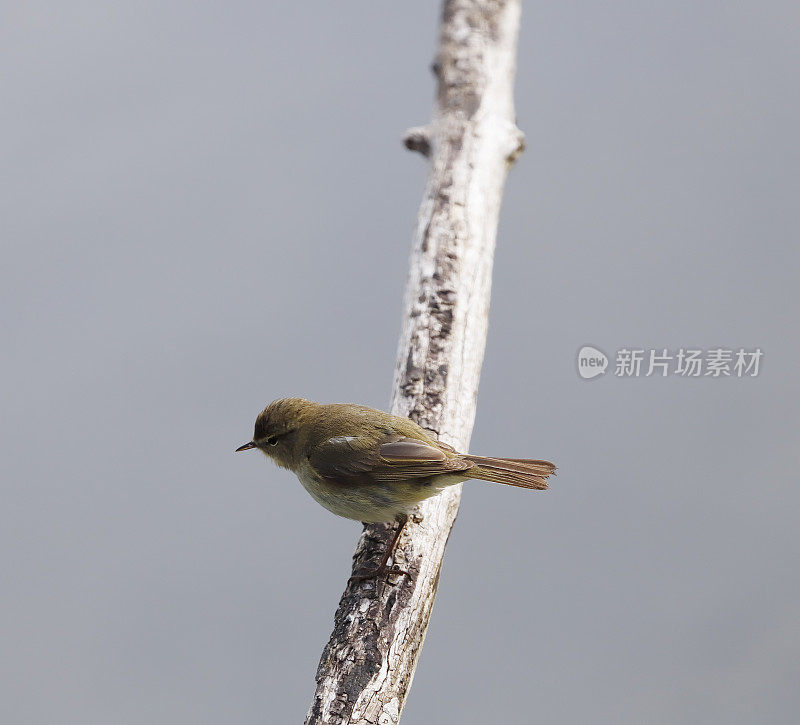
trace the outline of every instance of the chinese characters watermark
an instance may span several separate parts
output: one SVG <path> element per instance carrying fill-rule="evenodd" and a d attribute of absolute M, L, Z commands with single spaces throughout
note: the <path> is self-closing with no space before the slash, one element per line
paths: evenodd
<path fill-rule="evenodd" d="M 671 375 L 682 377 L 735 377 L 740 378 L 758 376 L 764 352 L 759 348 L 749 349 L 725 349 L 720 347 L 706 350 L 695 348 L 680 348 L 676 350 L 661 349 L 623 348 L 617 351 L 613 369 L 615 377 L 664 377 Z M 591 379 L 605 373 L 609 363 L 608 357 L 599 349 L 586 345 L 578 351 L 578 374 L 585 379 Z"/>

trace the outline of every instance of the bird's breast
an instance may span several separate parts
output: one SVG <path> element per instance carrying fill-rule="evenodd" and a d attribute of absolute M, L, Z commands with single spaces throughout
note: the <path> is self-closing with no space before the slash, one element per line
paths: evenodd
<path fill-rule="evenodd" d="M 409 513 L 419 502 L 441 491 L 441 486 L 428 484 L 418 480 L 399 483 L 387 483 L 375 482 L 354 484 L 344 484 L 322 478 L 306 459 L 295 472 L 303 486 L 318 503 L 333 513 L 343 517 L 368 523 L 390 522 L 395 520 L 399 514 Z"/>

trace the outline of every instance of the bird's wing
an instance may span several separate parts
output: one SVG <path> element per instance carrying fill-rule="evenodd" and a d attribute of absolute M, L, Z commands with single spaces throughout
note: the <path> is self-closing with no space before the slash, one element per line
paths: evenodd
<path fill-rule="evenodd" d="M 375 482 L 398 482 L 461 471 L 471 468 L 474 464 L 460 457 L 450 457 L 438 447 L 416 439 L 389 434 L 383 442 L 364 437 L 343 436 L 331 438 L 317 445 L 309 457 L 309 461 L 318 474 L 329 481 L 349 485 L 367 484 Z"/>

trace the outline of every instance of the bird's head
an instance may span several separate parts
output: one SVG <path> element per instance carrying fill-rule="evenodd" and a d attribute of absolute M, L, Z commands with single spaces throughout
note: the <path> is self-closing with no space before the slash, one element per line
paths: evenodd
<path fill-rule="evenodd" d="M 305 438 L 303 434 L 320 406 L 316 403 L 300 398 L 284 398 L 271 403 L 257 416 L 252 440 L 236 449 L 237 452 L 253 449 L 259 449 L 281 467 L 293 469 L 298 459 L 299 448 Z"/>

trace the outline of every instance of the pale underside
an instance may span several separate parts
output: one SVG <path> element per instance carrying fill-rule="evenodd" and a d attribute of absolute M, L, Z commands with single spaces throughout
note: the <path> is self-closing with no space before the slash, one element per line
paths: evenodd
<path fill-rule="evenodd" d="M 417 504 L 441 492 L 444 488 L 467 480 L 466 470 L 441 473 L 443 469 L 454 468 L 469 469 L 472 464 L 448 458 L 442 450 L 416 440 L 393 436 L 374 452 L 361 446 L 358 438 L 348 436 L 329 439 L 319 447 L 319 452 L 302 462 L 296 473 L 303 486 L 318 503 L 336 515 L 368 523 L 394 522 L 398 517 L 411 512 Z"/>
<path fill-rule="evenodd" d="M 304 487 L 318 503 L 336 515 L 366 523 L 394 522 L 400 514 L 409 514 L 417 504 L 441 492 L 444 488 L 467 480 L 468 476 L 456 474 L 446 476 L 440 475 L 426 479 L 418 479 L 405 482 L 377 482 L 367 486 L 349 488 L 344 494 L 340 485 L 325 480 L 316 473 L 309 463 L 305 463 L 297 472 L 298 477 Z"/>

